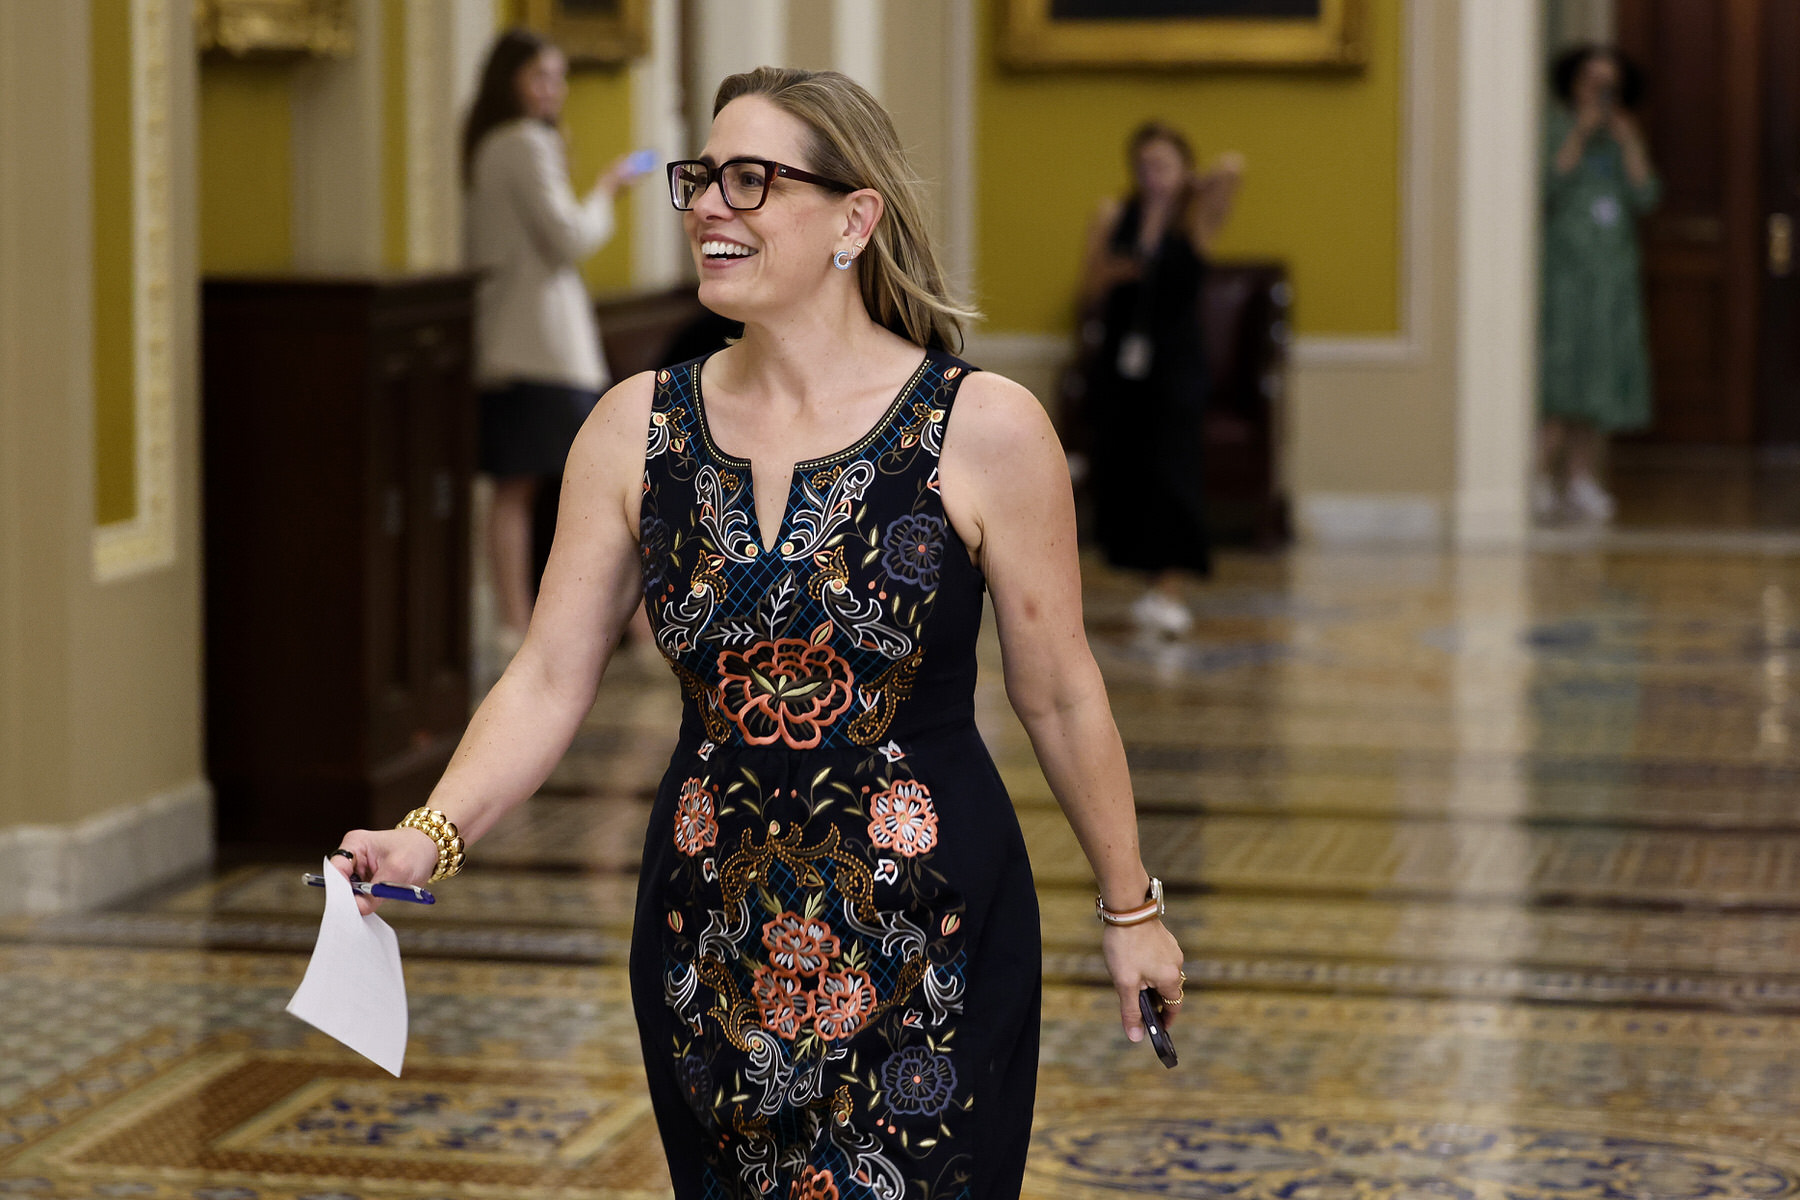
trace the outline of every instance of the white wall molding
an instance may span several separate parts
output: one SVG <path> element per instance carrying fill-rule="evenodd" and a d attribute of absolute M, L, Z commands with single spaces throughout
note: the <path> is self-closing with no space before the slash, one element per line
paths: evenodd
<path fill-rule="evenodd" d="M 1432 192 L 1435 168 L 1432 125 L 1432 87 L 1440 38 L 1438 6 L 1442 0 L 1403 0 L 1398 186 L 1400 203 L 1398 246 L 1399 331 L 1389 336 L 1301 335 L 1294 339 L 1291 356 L 1296 366 L 1392 368 L 1422 365 L 1430 355 L 1433 317 L 1431 289 L 1432 262 L 1425 248 L 1429 243 L 1433 213 Z"/>
<path fill-rule="evenodd" d="M 1296 507 L 1300 537 L 1309 544 L 1325 548 L 1370 545 L 1436 546 L 1442 543 L 1444 534 L 1443 506 L 1437 497 L 1426 494 L 1313 493 L 1298 496 Z"/>
<path fill-rule="evenodd" d="M 382 0 L 353 0 L 355 52 L 347 58 L 309 61 L 294 70 L 291 153 L 293 169 L 293 257 L 295 269 L 312 272 L 373 271 L 383 268 L 385 216 L 383 190 L 384 136 L 383 38 L 385 25 Z"/>
<path fill-rule="evenodd" d="M 1438 0 L 1404 0 L 1404 41 L 1401 70 L 1399 194 L 1399 285 L 1400 331 L 1392 335 L 1296 335 L 1290 349 L 1295 367 L 1390 368 L 1422 365 L 1429 356 L 1433 334 L 1432 262 L 1427 250 L 1434 210 L 1432 192 L 1436 168 L 1432 124 L 1432 85 L 1440 41 Z M 950 110 L 952 114 L 947 207 L 946 265 L 954 281 L 971 291 L 977 270 L 977 65 L 975 53 L 978 14 L 975 0 L 951 0 L 953 34 L 950 45 Z M 993 336 L 1029 337 L 1007 333 Z"/>
<path fill-rule="evenodd" d="M 1459 545 L 1520 544 L 1528 533 L 1526 486 L 1535 395 L 1538 232 L 1539 4 L 1464 3 L 1462 7 L 1458 248 L 1455 533 Z"/>
<path fill-rule="evenodd" d="M 683 119 L 679 53 L 680 14 L 677 0 L 650 0 L 650 51 L 631 65 L 633 147 L 655 149 L 659 167 L 634 185 L 632 236 L 632 281 L 637 287 L 673 287 L 690 277 L 691 260 L 678 216 L 669 206 L 662 162 L 688 155 L 686 125 Z"/>
<path fill-rule="evenodd" d="M 130 578 L 171 566 L 176 560 L 176 496 L 174 311 L 172 201 L 174 169 L 171 157 L 173 90 L 171 55 L 175 34 L 170 13 L 174 0 L 129 0 L 130 30 L 132 329 L 132 373 L 134 422 L 135 512 L 130 520 L 96 527 L 91 538 L 95 578 L 102 583 Z"/>
<path fill-rule="evenodd" d="M 0 915 L 42 915 L 91 910 L 205 865 L 211 859 L 213 844 L 213 794 L 208 782 L 198 779 L 171 790 L 72 825 L 23 825 L 0 831 L 0 860 L 10 864 L 15 883 L 0 891 Z"/>

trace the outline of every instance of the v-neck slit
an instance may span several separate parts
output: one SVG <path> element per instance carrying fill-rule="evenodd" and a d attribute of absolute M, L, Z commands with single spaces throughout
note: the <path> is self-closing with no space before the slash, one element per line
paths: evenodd
<path fill-rule="evenodd" d="M 713 437 L 706 411 L 702 385 L 703 369 L 711 355 L 694 363 L 691 368 L 694 413 L 698 433 L 709 454 L 723 464 L 744 470 L 747 481 L 746 494 L 760 554 L 776 554 L 788 529 L 796 481 L 806 472 L 854 458 L 876 442 L 901 411 L 925 374 L 932 360 L 933 352 L 927 349 L 921 361 L 873 426 L 847 448 L 825 456 L 796 461 L 791 467 L 773 543 L 766 541 L 756 502 L 756 479 L 753 461 L 724 452 Z"/>

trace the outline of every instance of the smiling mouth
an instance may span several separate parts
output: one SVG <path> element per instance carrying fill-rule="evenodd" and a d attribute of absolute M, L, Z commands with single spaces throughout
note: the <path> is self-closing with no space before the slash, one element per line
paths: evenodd
<path fill-rule="evenodd" d="M 755 255 L 757 251 L 747 246 L 732 242 L 715 240 L 708 240 L 701 243 L 701 250 L 704 257 L 712 261 L 722 261 L 749 257 Z"/>

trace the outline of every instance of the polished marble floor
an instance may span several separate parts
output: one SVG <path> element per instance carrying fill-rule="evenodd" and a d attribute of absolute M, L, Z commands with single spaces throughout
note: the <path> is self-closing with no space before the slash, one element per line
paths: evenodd
<path fill-rule="evenodd" d="M 1171 920 L 1189 952 L 1191 1010 L 1176 1030 L 1184 1062 L 1170 1073 L 1121 1036 L 1101 977 L 1087 871 L 1000 690 L 993 639 L 986 641 L 979 717 L 1030 839 L 1044 906 L 1047 988 L 1040 1101 L 1027 1196 L 1096 1200 L 1133 1195 L 1254 1200 L 1723 1200 L 1800 1195 L 1800 658 L 1800 549 L 1778 535 L 1751 540 L 1627 533 L 1542 539 L 1526 554 L 1459 556 L 1397 551 L 1224 557 L 1217 579 L 1194 595 L 1197 629 L 1180 643 L 1144 642 L 1128 628 L 1129 581 L 1092 571 L 1088 616 L 1133 770 L 1150 866 L 1171 884 Z M 389 909 L 407 955 L 414 1035 L 404 1079 L 391 1079 L 283 1013 L 317 923 L 318 894 L 293 885 L 301 863 L 241 862 L 110 911 L 0 926 L 0 1194 L 164 1200 L 303 1200 L 666 1196 L 666 1181 L 642 1086 L 623 975 L 635 853 L 679 702 L 665 671 L 634 660 L 618 666 L 573 751 L 544 793 L 486 840 L 435 911 Z"/>

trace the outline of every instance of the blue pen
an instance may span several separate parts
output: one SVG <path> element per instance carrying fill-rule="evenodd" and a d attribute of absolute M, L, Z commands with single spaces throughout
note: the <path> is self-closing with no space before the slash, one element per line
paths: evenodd
<path fill-rule="evenodd" d="M 435 896 L 430 892 L 417 886 L 386 883 L 373 883 L 351 880 L 350 885 L 354 892 L 380 899 L 390 899 L 428 905 L 435 903 Z M 309 873 L 303 875 L 303 882 L 309 886 L 324 888 L 326 880 L 321 874 Z"/>

